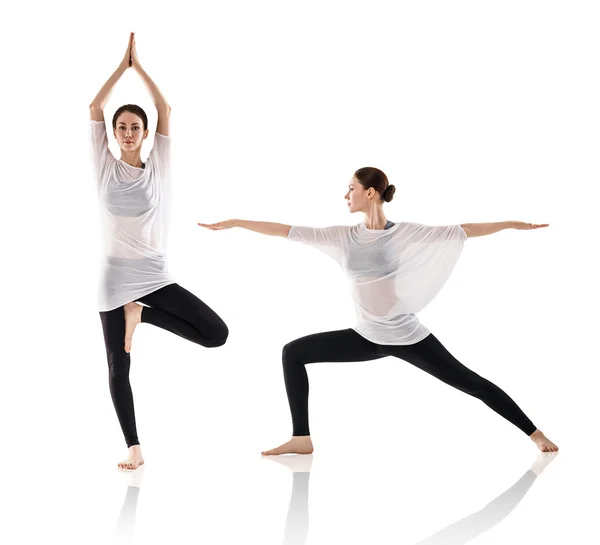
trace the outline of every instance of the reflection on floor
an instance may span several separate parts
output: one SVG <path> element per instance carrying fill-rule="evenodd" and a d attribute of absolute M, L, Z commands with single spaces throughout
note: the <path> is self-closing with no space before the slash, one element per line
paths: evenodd
<path fill-rule="evenodd" d="M 419 543 L 419 545 L 460 545 L 466 543 L 499 523 L 517 506 L 537 478 L 558 453 L 541 453 L 529 469 L 510 487 L 480 510 L 442 529 Z M 309 527 L 309 483 L 310 471 L 313 459 L 313 455 L 282 455 L 265 457 L 265 458 L 289 468 L 293 475 L 292 491 L 285 525 L 283 545 L 302 545 L 306 543 Z M 144 467 L 140 466 L 137 470 L 131 473 L 131 479 L 115 530 L 117 541 L 132 543 L 134 539 L 134 529 L 137 504 Z"/>

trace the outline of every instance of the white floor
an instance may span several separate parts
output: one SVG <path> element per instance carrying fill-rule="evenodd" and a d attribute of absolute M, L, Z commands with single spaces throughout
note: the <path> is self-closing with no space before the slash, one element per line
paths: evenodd
<path fill-rule="evenodd" d="M 598 483 L 593 460 L 585 462 L 570 449 L 555 455 L 537 455 L 530 445 L 494 449 L 489 446 L 464 451 L 456 444 L 441 446 L 433 438 L 422 437 L 404 450 L 387 450 L 384 440 L 349 452 L 340 441 L 324 441 L 317 455 L 263 459 L 243 445 L 235 452 L 231 441 L 206 440 L 204 446 L 183 440 L 175 449 L 158 448 L 148 449 L 146 467 L 130 473 L 116 471 L 109 450 L 88 453 L 85 446 L 69 455 L 60 456 L 55 452 L 29 467 L 13 465 L 5 476 L 3 492 L 10 515 L 3 523 L 4 543 L 194 543 L 327 544 L 331 543 L 440 544 L 569 543 L 592 543 L 598 504 L 594 490 Z M 184 444 L 193 444 L 192 452 L 184 454 Z"/>

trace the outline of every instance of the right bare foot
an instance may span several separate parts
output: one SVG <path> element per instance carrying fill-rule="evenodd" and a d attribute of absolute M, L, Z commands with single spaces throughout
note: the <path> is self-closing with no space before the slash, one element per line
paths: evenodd
<path fill-rule="evenodd" d="M 145 463 L 142 457 L 140 445 L 135 445 L 129 448 L 129 455 L 127 460 L 123 461 L 118 464 L 119 469 L 128 470 L 134 470 Z"/>
<path fill-rule="evenodd" d="M 124 346 L 125 352 L 129 353 L 131 350 L 132 337 L 136 327 L 141 321 L 142 305 L 134 302 L 131 302 L 124 305 L 125 323 L 125 342 Z"/>
<path fill-rule="evenodd" d="M 276 448 L 266 451 L 260 453 L 264 456 L 286 454 L 290 453 L 297 454 L 312 454 L 313 450 L 313 445 L 310 436 L 293 436 L 291 440 Z"/>
<path fill-rule="evenodd" d="M 535 442 L 539 449 L 543 452 L 558 452 L 558 447 L 551 441 L 537 428 L 534 433 L 529 436 Z"/>

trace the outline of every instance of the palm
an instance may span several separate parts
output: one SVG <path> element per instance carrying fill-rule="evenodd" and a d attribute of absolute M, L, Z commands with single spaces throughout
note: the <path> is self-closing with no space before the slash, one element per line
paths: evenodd
<path fill-rule="evenodd" d="M 541 228 L 549 226 L 549 224 L 535 224 L 523 222 L 515 222 L 514 228 L 520 230 L 528 230 Z"/>
<path fill-rule="evenodd" d="M 134 33 L 130 33 L 127 49 L 124 56 L 122 63 L 127 67 L 131 67 L 131 57 L 132 45 Z"/>
<path fill-rule="evenodd" d="M 131 67 L 135 67 L 139 66 L 139 60 L 137 54 L 136 44 L 135 39 L 135 33 L 132 33 L 131 44 Z"/>
<path fill-rule="evenodd" d="M 211 224 L 198 223 L 198 225 L 212 230 L 220 230 L 229 229 L 233 227 L 234 227 L 233 220 L 227 220 L 225 221 L 219 222 Z"/>

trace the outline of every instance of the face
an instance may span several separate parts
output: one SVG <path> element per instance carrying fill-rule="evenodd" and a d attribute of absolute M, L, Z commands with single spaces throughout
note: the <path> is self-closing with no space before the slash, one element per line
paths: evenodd
<path fill-rule="evenodd" d="M 143 120 L 138 116 L 130 112 L 124 112 L 117 118 L 116 128 L 114 134 L 122 150 L 127 152 L 131 152 L 141 148 L 143 140 L 147 138 L 148 134 L 148 130 L 143 130 Z"/>
<path fill-rule="evenodd" d="M 373 203 L 376 196 L 376 191 L 372 187 L 366 190 L 360 182 L 354 177 L 350 181 L 348 188 L 348 191 L 344 197 L 347 201 L 347 205 L 350 213 L 366 210 Z"/>

